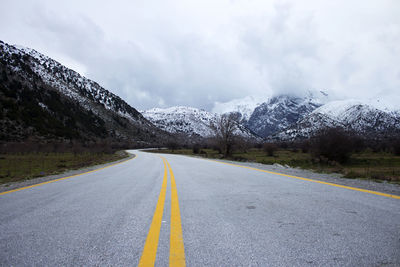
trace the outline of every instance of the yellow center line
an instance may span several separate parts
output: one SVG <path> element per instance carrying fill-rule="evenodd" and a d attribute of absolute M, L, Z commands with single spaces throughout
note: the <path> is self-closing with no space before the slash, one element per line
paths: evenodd
<path fill-rule="evenodd" d="M 185 267 L 185 258 L 183 236 L 182 232 L 181 219 L 179 205 L 178 196 L 174 174 L 167 160 L 166 160 L 170 174 L 171 180 L 171 215 L 170 238 L 170 248 L 169 265 L 172 266 Z"/>
<path fill-rule="evenodd" d="M 145 243 L 143 251 L 138 266 L 154 266 L 155 262 L 157 249 L 158 245 L 160 232 L 163 213 L 166 194 L 167 186 L 167 181 L 168 177 L 167 172 L 167 167 L 165 159 L 163 159 L 164 167 L 164 174 L 163 181 L 161 189 L 152 221 Z"/>
<path fill-rule="evenodd" d="M 383 193 L 375 191 L 369 190 L 353 187 L 336 184 L 328 182 L 325 182 L 308 178 L 306 178 L 290 175 L 264 170 L 242 165 L 230 163 L 214 160 L 208 159 L 204 159 L 209 161 L 216 162 L 228 165 L 244 168 L 253 170 L 267 173 L 282 176 L 288 177 L 301 180 L 317 183 L 336 187 L 343 188 L 351 190 L 363 192 L 377 195 L 396 199 L 400 199 L 400 196 L 396 195 Z"/>
<path fill-rule="evenodd" d="M 32 185 L 19 188 L 3 192 L 0 192 L 0 196 L 3 195 L 31 188 L 43 185 L 52 183 L 63 180 L 72 178 L 86 174 L 89 174 L 95 172 L 114 166 L 125 162 L 133 159 L 137 157 L 136 154 L 134 157 L 123 161 L 112 164 L 90 171 L 73 175 L 48 181 Z"/>
<path fill-rule="evenodd" d="M 160 157 L 163 159 L 164 167 L 164 176 L 162 186 L 150 228 L 147 236 L 142 254 L 138 266 L 154 266 L 156 258 L 162 219 L 165 202 L 167 186 L 168 175 L 167 168 L 169 171 L 171 182 L 171 196 L 170 241 L 170 245 L 169 266 L 185 266 L 185 259 L 181 220 L 177 190 L 174 174 L 168 161 L 164 157 Z"/>

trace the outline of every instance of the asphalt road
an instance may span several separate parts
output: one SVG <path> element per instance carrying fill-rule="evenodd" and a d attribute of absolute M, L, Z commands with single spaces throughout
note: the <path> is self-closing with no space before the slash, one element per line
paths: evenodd
<path fill-rule="evenodd" d="M 93 172 L 0 195 L 0 266 L 38 266 L 103 265 L 124 266 L 140 265 L 176 266 L 254 266 L 400 266 L 400 199 L 293 178 L 207 160 L 174 155 L 160 155 L 135 151 L 137 158 Z"/>

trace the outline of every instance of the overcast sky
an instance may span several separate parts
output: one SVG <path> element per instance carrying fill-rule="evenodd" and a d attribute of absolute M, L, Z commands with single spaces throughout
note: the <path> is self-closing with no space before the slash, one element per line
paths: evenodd
<path fill-rule="evenodd" d="M 0 0 L 0 39 L 8 43 L 31 47 L 94 80 L 107 89 L 120 96 L 135 108 L 141 109 L 185 105 L 211 110 L 215 102 L 224 102 L 248 96 L 266 97 L 272 94 L 289 93 L 300 94 L 308 89 L 325 90 L 335 98 L 378 98 L 400 107 L 400 73 L 400 0 L 339 0 L 331 1 L 311 0 L 307 1 L 223 0 L 174 1 L 170 0 L 114 1 L 92 1 L 74 0 L 62 1 L 46 0 L 40 1 Z"/>

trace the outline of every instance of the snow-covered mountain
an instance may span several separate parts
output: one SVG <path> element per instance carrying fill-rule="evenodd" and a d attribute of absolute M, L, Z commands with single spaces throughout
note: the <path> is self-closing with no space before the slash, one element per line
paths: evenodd
<path fill-rule="evenodd" d="M 210 113 L 206 111 L 190 107 L 176 106 L 177 107 L 164 108 L 166 109 L 159 108 L 155 108 L 144 111 L 142 111 L 143 116 L 153 123 L 153 124 L 162 129 L 171 133 L 182 133 L 190 135 L 198 135 L 203 137 L 212 135 L 212 131 L 210 127 L 209 127 L 211 123 L 215 121 L 215 114 Z"/>
<path fill-rule="evenodd" d="M 133 122 L 146 123 L 138 111 L 133 108 L 120 98 L 102 87 L 97 83 L 64 66 L 56 61 L 40 53 L 33 49 L 20 46 L 8 46 L 6 49 L 5 44 L 0 44 L 10 53 L 16 53 L 23 56 L 28 55 L 35 59 L 31 61 L 33 71 L 37 74 L 48 84 L 57 89 L 65 95 L 77 101 L 88 108 L 89 108 L 91 100 L 104 106 L 106 109 L 111 110 L 128 119 Z"/>
<path fill-rule="evenodd" d="M 19 110 L 4 110 L 7 121 L 3 121 L 6 126 L 12 120 L 12 127 L 33 128 L 29 131 L 40 132 L 37 128 L 43 128 L 39 121 L 33 126 L 29 120 L 22 121 L 24 114 L 30 110 L 36 110 L 43 117 L 49 116 L 46 127 L 57 127 L 69 132 L 68 127 L 78 131 L 69 135 L 88 138 L 107 137 L 130 140 L 149 140 L 162 132 L 149 122 L 136 110 L 119 97 L 108 91 L 95 82 L 64 66 L 58 62 L 40 53 L 33 49 L 13 46 L 0 41 L 0 64 L 2 75 L 2 91 L 12 91 L 13 95 L 0 95 L 3 102 L 13 101 L 14 105 L 25 105 Z M 27 95 L 31 95 L 31 104 L 22 101 L 20 96 Z M 55 128 L 51 133 L 61 137 L 63 132 Z M 18 111 L 18 119 L 13 119 L 10 115 Z M 70 114 L 63 110 L 66 106 L 70 107 Z M 90 133 L 93 126 L 97 130 Z M 56 121 L 50 122 L 51 118 Z"/>
<path fill-rule="evenodd" d="M 163 109 L 159 108 L 155 108 L 148 110 L 142 112 L 143 116 L 161 129 L 171 133 L 178 133 L 187 135 L 193 137 L 197 136 L 202 137 L 209 137 L 214 135 L 213 131 L 210 125 L 216 123 L 219 114 L 208 112 L 207 111 L 191 107 L 177 106 Z M 255 136 L 246 128 L 238 123 L 238 129 L 236 133 L 237 134 L 244 137 L 255 138 Z"/>
<path fill-rule="evenodd" d="M 190 107 L 175 107 L 164 109 L 157 108 L 145 111 L 141 114 L 127 103 L 95 82 L 66 67 L 54 60 L 30 48 L 18 47 L 0 42 L 0 105 L 2 109 L 0 116 L 0 140 L 21 140 L 35 135 L 45 139 L 51 136 L 58 138 L 78 138 L 89 140 L 96 138 L 112 138 L 145 141 L 167 139 L 165 131 L 171 133 L 179 133 L 191 136 L 207 137 L 214 134 L 210 126 L 222 114 L 235 112 L 239 118 L 237 135 L 253 138 L 255 133 L 263 137 L 273 137 L 279 139 L 291 139 L 311 136 L 323 127 L 341 127 L 360 134 L 381 136 L 400 132 L 400 111 L 379 107 L 384 106 L 382 101 L 362 102 L 353 100 L 331 101 L 325 91 L 309 92 L 304 96 L 282 95 L 275 96 L 260 104 L 260 100 L 254 97 L 248 97 L 224 103 L 216 103 L 213 109 L 214 113 Z"/>
<path fill-rule="evenodd" d="M 263 137 L 268 137 L 294 124 L 323 104 L 327 98 L 327 94 L 321 91 L 318 97 L 314 94 L 310 93 L 303 97 L 288 95 L 279 95 L 271 98 L 257 107 L 256 108 L 245 125 L 252 131 Z"/>
<path fill-rule="evenodd" d="M 400 133 L 400 112 L 396 111 L 382 110 L 363 102 L 355 100 L 343 100 L 341 101 L 332 101 L 316 109 L 312 112 L 301 119 L 295 124 L 289 127 L 283 131 L 275 135 L 275 138 L 287 140 L 299 138 L 306 138 L 311 136 L 321 129 L 328 127 L 341 127 L 348 131 L 352 131 L 364 136 L 381 137 L 385 135 L 398 134 Z"/>
<path fill-rule="evenodd" d="M 247 123 L 247 122 L 257 106 L 259 106 L 262 102 L 260 98 L 257 98 L 253 96 L 248 96 L 242 99 L 235 99 L 231 101 L 227 102 L 216 102 L 213 107 L 212 112 L 219 114 L 236 113 L 238 116 L 239 120 L 243 123 Z"/>

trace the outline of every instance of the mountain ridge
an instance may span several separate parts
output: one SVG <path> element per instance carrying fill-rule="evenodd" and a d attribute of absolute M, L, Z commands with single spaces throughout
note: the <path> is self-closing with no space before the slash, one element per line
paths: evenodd
<path fill-rule="evenodd" d="M 301 97 L 286 95 L 280 95 L 271 98 L 257 107 L 252 114 L 246 124 L 248 128 L 263 137 L 267 137 L 288 127 L 296 122 L 315 109 L 322 105 L 322 104 L 311 98 L 305 97 L 301 98 Z"/>
<path fill-rule="evenodd" d="M 276 134 L 274 138 L 282 140 L 291 140 L 301 138 L 309 138 L 323 128 L 332 128 L 339 127 L 362 136 L 377 139 L 400 134 L 400 113 L 396 111 L 381 110 L 371 105 L 359 100 L 342 100 L 330 102 L 316 109 L 312 112 L 304 117 L 299 122 Z"/>
<path fill-rule="evenodd" d="M 30 48 L 18 48 L 0 41 L 0 70 L 2 75 L 1 104 L 4 108 L 1 115 L 3 128 L 2 135 L 5 140 L 13 139 L 18 140 L 34 135 L 41 139 L 61 138 L 98 139 L 111 138 L 115 140 L 125 140 L 139 142 L 153 142 L 161 136 L 165 137 L 166 133 L 161 131 L 144 118 L 141 114 L 118 96 L 108 91 L 95 82 L 64 66 L 58 62 Z M 47 118 L 44 124 L 50 129 L 43 129 L 39 121 L 30 121 L 28 114 L 33 109 L 39 117 Z M 14 130 L 15 136 L 5 129 L 20 128 L 22 132 L 19 136 Z M 92 121 L 100 125 L 96 131 L 91 131 Z M 69 106 L 71 115 L 65 110 L 63 110 L 64 106 Z M 71 133 L 64 137 L 62 133 Z M 25 101 L 26 95 L 31 98 Z"/>
<path fill-rule="evenodd" d="M 381 136 L 398 133 L 400 128 L 400 111 L 378 108 L 371 103 L 355 100 L 331 100 L 329 94 L 324 91 L 309 91 L 301 96 L 285 94 L 272 96 L 261 103 L 254 96 L 218 104 L 213 110 L 219 110 L 219 114 L 191 107 L 181 106 L 166 108 L 154 108 L 140 112 L 128 104 L 118 96 L 103 88 L 98 83 L 87 78 L 33 49 L 19 46 L 13 46 L 0 41 L 0 70 L 1 92 L 0 96 L 2 111 L 0 118 L 2 140 L 27 138 L 33 134 L 45 139 L 51 136 L 59 138 L 80 138 L 84 139 L 109 138 L 150 143 L 170 138 L 175 134 L 185 138 L 208 138 L 214 134 L 210 126 L 223 114 L 234 113 L 237 119 L 237 135 L 259 141 L 259 137 L 287 140 L 310 137 L 320 129 L 326 127 L 338 127 L 368 135 L 375 134 Z M 44 118 L 41 126 L 40 118 Z"/>
<path fill-rule="evenodd" d="M 198 137 L 207 138 L 214 135 L 211 125 L 216 123 L 217 119 L 221 115 L 193 107 L 179 106 L 173 106 L 175 107 L 163 108 L 155 108 L 143 111 L 142 112 L 143 116 L 161 129 L 171 133 L 176 133 L 185 134 L 191 137 Z M 250 138 L 260 138 L 255 135 L 238 121 L 236 134 L 243 137 Z"/>

